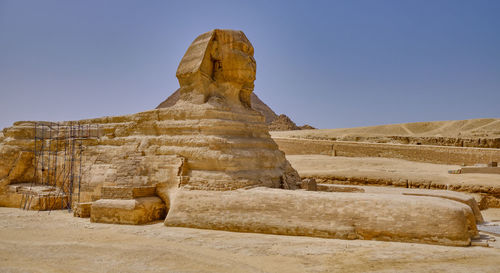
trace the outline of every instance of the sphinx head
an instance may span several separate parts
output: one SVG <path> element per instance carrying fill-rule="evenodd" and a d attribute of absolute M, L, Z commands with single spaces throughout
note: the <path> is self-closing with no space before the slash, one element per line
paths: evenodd
<path fill-rule="evenodd" d="M 198 36 L 190 46 L 181 61 L 176 74 L 181 87 L 181 99 L 190 101 L 196 103 L 205 103 L 212 97 L 224 99 L 232 103 L 241 103 L 242 106 L 250 107 L 250 96 L 253 91 L 256 71 L 256 63 L 253 57 L 253 47 L 242 31 L 216 29 Z"/>

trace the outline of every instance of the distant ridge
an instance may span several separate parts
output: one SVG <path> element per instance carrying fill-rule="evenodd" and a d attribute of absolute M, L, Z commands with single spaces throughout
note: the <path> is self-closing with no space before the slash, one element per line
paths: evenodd
<path fill-rule="evenodd" d="M 500 118 L 483 118 L 478 119 L 408 123 L 349 128 L 309 130 L 281 132 L 272 132 L 273 137 L 288 137 L 314 139 L 384 143 L 412 144 L 433 145 L 449 146 L 470 147 L 495 148 L 500 148 Z"/>

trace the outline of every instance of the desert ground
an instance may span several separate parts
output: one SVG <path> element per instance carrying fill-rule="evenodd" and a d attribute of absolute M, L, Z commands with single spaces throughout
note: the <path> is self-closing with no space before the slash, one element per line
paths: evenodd
<path fill-rule="evenodd" d="M 447 170 L 456 170 L 462 167 L 458 165 L 451 165 L 416 162 L 393 158 L 359 157 L 348 157 L 320 155 L 286 155 L 287 158 L 302 177 L 314 176 L 317 177 L 337 177 L 358 178 L 366 181 L 373 180 L 377 180 L 382 183 L 387 180 L 397 181 L 402 180 L 409 181 L 409 183 L 420 184 L 430 183 L 438 188 L 446 189 L 451 186 L 460 187 L 473 187 L 496 188 L 500 188 L 500 175 L 496 174 L 449 174 Z"/>
<path fill-rule="evenodd" d="M 76 218 L 66 211 L 39 212 L 22 210 L 14 208 L 0 208 L 0 272 L 223 272 L 497 272 L 500 265 L 500 249 L 491 247 L 451 247 L 422 244 L 353 240 L 344 240 L 229 232 L 197 229 L 165 227 L 162 222 L 139 226 L 90 223 L 88 219 Z M 500 221 L 500 209 L 488 209 L 482 213 L 488 221 Z"/>

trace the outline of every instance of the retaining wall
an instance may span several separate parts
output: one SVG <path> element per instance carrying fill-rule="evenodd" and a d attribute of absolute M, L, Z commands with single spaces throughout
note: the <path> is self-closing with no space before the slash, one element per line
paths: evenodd
<path fill-rule="evenodd" d="M 280 149 L 288 155 L 307 154 L 319 154 L 336 156 L 357 157 L 373 157 L 396 158 L 413 161 L 433 163 L 441 164 L 472 165 L 480 163 L 485 164 L 494 161 L 500 162 L 500 149 L 442 146 L 399 144 L 393 144 L 369 143 L 338 141 L 318 140 L 286 138 L 281 138 L 275 137 L 274 140 L 278 145 Z"/>

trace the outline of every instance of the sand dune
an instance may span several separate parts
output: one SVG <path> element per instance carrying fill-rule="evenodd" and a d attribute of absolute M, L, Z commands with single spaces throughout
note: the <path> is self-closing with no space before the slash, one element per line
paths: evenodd
<path fill-rule="evenodd" d="M 270 132 L 273 137 L 285 137 L 353 141 L 361 141 L 385 143 L 424 144 L 435 145 L 500 148 L 500 118 L 486 118 L 484 119 L 477 119 L 446 121 L 422 122 L 384 125 L 364 127 L 333 129 L 308 130 L 296 131 Z"/>

